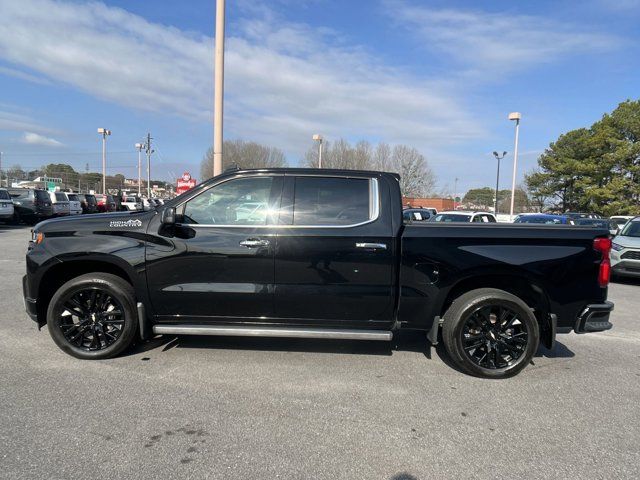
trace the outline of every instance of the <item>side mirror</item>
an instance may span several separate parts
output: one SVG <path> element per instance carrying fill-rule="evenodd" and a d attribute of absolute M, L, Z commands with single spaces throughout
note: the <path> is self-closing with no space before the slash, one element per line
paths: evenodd
<path fill-rule="evenodd" d="M 163 209 L 162 213 L 161 222 L 164 225 L 174 225 L 176 221 L 176 212 L 174 207 L 168 207 Z"/>

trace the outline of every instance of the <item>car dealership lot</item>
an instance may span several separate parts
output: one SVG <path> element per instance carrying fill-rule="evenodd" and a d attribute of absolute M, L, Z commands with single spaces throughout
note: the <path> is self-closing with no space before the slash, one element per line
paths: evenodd
<path fill-rule="evenodd" d="M 159 338 L 119 358 L 100 362 L 80 361 L 67 356 L 53 344 L 46 329 L 39 333 L 22 309 L 21 286 L 29 228 L 0 226 L 0 383 L 0 465 L 5 478 L 118 478 L 128 474 L 144 477 L 275 478 L 399 478 L 637 478 L 640 474 L 640 423 L 637 404 L 640 397 L 640 282 L 615 283 L 610 287 L 610 297 L 616 304 L 613 330 L 601 334 L 561 336 L 554 352 L 541 349 L 531 365 L 513 380 L 491 381 L 472 378 L 449 367 L 440 347 L 427 353 L 424 336 L 405 335 L 394 350 L 386 343 L 235 338 Z"/>

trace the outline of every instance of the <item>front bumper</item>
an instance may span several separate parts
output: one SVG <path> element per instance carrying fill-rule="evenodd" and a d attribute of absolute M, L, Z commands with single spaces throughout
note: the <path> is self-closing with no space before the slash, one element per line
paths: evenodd
<path fill-rule="evenodd" d="M 610 314 L 614 308 L 614 304 L 608 301 L 601 304 L 589 304 L 585 309 L 578 317 L 575 324 L 574 331 L 579 334 L 603 331 L 611 329 L 613 326 L 609 321 Z"/>
<path fill-rule="evenodd" d="M 37 323 L 38 323 L 37 302 L 36 298 L 31 298 L 29 294 L 28 289 L 27 275 L 22 277 L 23 291 L 23 296 L 25 307 L 26 312 L 31 319 Z"/>

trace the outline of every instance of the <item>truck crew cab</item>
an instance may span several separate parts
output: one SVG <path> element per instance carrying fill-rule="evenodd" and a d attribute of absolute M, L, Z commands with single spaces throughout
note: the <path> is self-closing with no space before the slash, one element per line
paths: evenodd
<path fill-rule="evenodd" d="M 28 315 L 41 326 L 46 324 L 54 341 L 64 352 L 82 359 L 102 359 L 118 355 L 137 339 L 158 335 L 201 335 L 268 336 L 376 340 L 388 341 L 401 329 L 422 330 L 434 345 L 441 337 L 454 363 L 465 372 L 482 377 L 499 378 L 515 375 L 529 363 L 540 342 L 551 349 L 557 333 L 603 331 L 612 327 L 608 317 L 614 305 L 606 301 L 610 267 L 608 231 L 564 226 L 429 223 L 404 225 L 398 175 L 391 173 L 318 169 L 265 169 L 232 171 L 209 180 L 160 207 L 147 212 L 125 212 L 45 221 L 35 226 L 26 259 L 27 273 L 22 282 Z"/>

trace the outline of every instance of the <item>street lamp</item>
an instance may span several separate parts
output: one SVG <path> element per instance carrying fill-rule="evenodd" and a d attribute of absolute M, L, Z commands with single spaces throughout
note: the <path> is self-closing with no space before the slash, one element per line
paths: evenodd
<path fill-rule="evenodd" d="M 314 134 L 312 138 L 313 140 L 318 142 L 319 146 L 318 147 L 319 151 L 318 152 L 318 168 L 322 168 L 322 151 L 323 137 L 319 134 Z"/>
<path fill-rule="evenodd" d="M 103 172 L 102 179 L 103 194 L 106 194 L 106 137 L 111 135 L 111 131 L 107 129 L 103 128 L 98 128 L 97 131 L 103 137 L 102 154 L 102 167 Z"/>
<path fill-rule="evenodd" d="M 135 143 L 135 147 L 138 151 L 138 195 L 140 198 L 141 194 L 141 152 L 144 147 L 144 144 L 140 143 Z"/>
<path fill-rule="evenodd" d="M 504 151 L 503 152 L 501 156 L 495 150 L 493 153 L 494 156 L 497 160 L 497 171 L 496 184 L 494 204 L 494 214 L 497 215 L 498 213 L 498 202 L 499 182 L 500 164 L 500 160 L 504 158 L 508 152 Z"/>
<path fill-rule="evenodd" d="M 518 151 L 519 130 L 519 126 L 521 118 L 521 113 L 517 112 L 513 112 L 508 115 L 508 120 L 516 122 L 515 133 L 514 158 L 513 170 L 512 183 L 511 195 L 510 210 L 510 221 L 513 221 L 514 202 L 515 196 L 515 189 L 517 169 Z"/>

